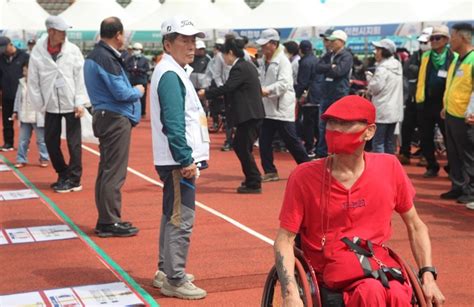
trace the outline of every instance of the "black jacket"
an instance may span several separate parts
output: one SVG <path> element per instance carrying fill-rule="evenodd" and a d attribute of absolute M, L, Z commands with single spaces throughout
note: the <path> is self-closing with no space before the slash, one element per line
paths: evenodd
<path fill-rule="evenodd" d="M 206 91 L 206 98 L 211 99 L 223 95 L 225 96 L 226 104 L 228 104 L 229 108 L 226 112 L 232 126 L 237 126 L 240 124 L 252 119 L 263 119 L 265 115 L 261 94 L 261 85 L 259 79 L 258 73 L 255 67 L 252 63 L 248 62 L 241 58 L 235 64 L 231 69 L 227 81 L 222 87 L 212 88 Z"/>
<path fill-rule="evenodd" d="M 353 55 L 345 48 L 335 55 L 331 60 L 327 61 L 330 55 L 326 55 L 316 66 L 316 71 L 325 75 L 325 79 L 322 85 L 322 91 L 324 95 L 324 103 L 331 104 L 337 100 L 349 94 L 350 84 L 349 82 L 351 71 L 353 64 Z"/>
<path fill-rule="evenodd" d="M 23 65 L 29 61 L 29 56 L 24 50 L 17 49 L 17 52 L 13 56 L 11 60 L 4 54 L 0 56 L 0 90 L 2 90 L 3 98 L 12 100 L 16 98 L 15 97 L 19 82 L 19 79 L 23 77 Z"/>
<path fill-rule="evenodd" d="M 316 73 L 316 67 L 318 60 L 315 55 L 311 53 L 303 56 L 299 61 L 299 65 L 296 84 L 294 86 L 296 98 L 300 99 L 304 91 L 307 90 L 308 94 L 306 104 L 311 105 L 317 105 L 320 103 L 321 95 L 321 87 L 323 79 L 323 75 Z"/>
<path fill-rule="evenodd" d="M 135 85 L 139 84 L 146 85 L 148 81 L 148 74 L 150 70 L 150 61 L 146 57 L 142 56 L 138 57 L 134 56 L 129 56 L 125 61 L 125 66 L 131 85 Z"/>

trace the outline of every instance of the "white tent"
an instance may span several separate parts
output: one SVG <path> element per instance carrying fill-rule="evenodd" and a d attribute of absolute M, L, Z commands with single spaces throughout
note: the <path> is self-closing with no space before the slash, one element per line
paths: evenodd
<path fill-rule="evenodd" d="M 146 16 L 151 12 L 153 12 L 157 10 L 161 5 L 159 1 L 160 0 L 132 0 L 131 2 L 125 9 L 130 19 L 129 19 L 131 24 L 132 23 L 140 20 Z"/>
<path fill-rule="evenodd" d="M 0 29 L 7 30 L 44 30 L 45 27 L 44 23 L 49 14 L 34 0 L 0 0 Z"/>
<path fill-rule="evenodd" d="M 221 28 L 228 23 L 228 16 L 223 16 L 217 8 L 212 4 L 210 0 L 166 0 L 158 9 L 152 12 L 138 22 L 131 24 L 130 30 L 155 31 L 160 30 L 162 22 L 168 18 L 175 16 L 185 16 L 191 19 L 198 29 L 212 29 Z M 223 27 L 228 29 L 228 26 Z"/>
<path fill-rule="evenodd" d="M 214 0 L 214 5 L 221 13 L 225 18 L 225 23 L 219 26 L 217 29 L 224 29 L 247 28 L 252 27 L 252 20 L 248 20 L 252 13 L 252 9 L 242 0 Z"/>
<path fill-rule="evenodd" d="M 105 18 L 113 16 L 120 18 L 126 29 L 129 18 L 128 15 L 123 7 L 118 4 L 115 0 L 76 0 L 70 7 L 59 15 L 65 19 L 65 21 L 74 28 L 71 30 L 88 31 L 98 31 L 100 27 L 100 24 Z"/>

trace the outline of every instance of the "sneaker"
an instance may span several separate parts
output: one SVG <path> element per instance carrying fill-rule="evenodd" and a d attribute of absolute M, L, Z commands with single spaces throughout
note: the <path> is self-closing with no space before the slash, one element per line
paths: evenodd
<path fill-rule="evenodd" d="M 467 209 L 474 210 L 474 202 L 469 202 L 471 203 L 467 203 L 466 206 Z"/>
<path fill-rule="evenodd" d="M 63 183 L 66 179 L 58 177 L 58 180 L 55 182 L 51 184 L 50 185 L 51 188 L 54 189 L 58 186 L 63 184 Z"/>
<path fill-rule="evenodd" d="M 119 223 L 114 223 L 116 224 L 104 225 L 100 226 L 98 230 L 97 235 L 102 238 L 111 237 L 126 237 L 135 236 L 139 231 L 139 229 L 130 225 L 126 225 Z"/>
<path fill-rule="evenodd" d="M 1 151 L 6 152 L 11 151 L 15 150 L 14 149 L 13 145 L 9 144 L 5 144 L 1 147 Z"/>
<path fill-rule="evenodd" d="M 262 193 L 262 189 L 260 188 L 256 188 L 244 186 L 243 187 L 242 185 L 237 188 L 237 193 L 242 194 L 260 194 Z"/>
<path fill-rule="evenodd" d="M 60 183 L 59 183 L 53 188 L 55 192 L 60 193 L 75 192 L 80 191 L 82 190 L 82 186 L 80 183 L 76 183 L 69 181 L 71 180 L 66 180 Z"/>
<path fill-rule="evenodd" d="M 438 170 L 434 169 L 427 169 L 427 170 L 423 175 L 424 178 L 434 178 L 438 176 Z"/>
<path fill-rule="evenodd" d="M 160 291 L 164 295 L 170 297 L 175 297 L 183 299 L 193 300 L 200 299 L 206 297 L 207 293 L 206 291 L 202 289 L 197 287 L 189 280 L 185 282 L 179 286 L 171 286 L 166 278 Z"/>
<path fill-rule="evenodd" d="M 310 159 L 312 159 L 316 157 L 316 155 L 313 151 L 309 151 L 308 154 L 307 154 Z"/>
<path fill-rule="evenodd" d="M 14 166 L 17 168 L 22 168 L 26 166 L 26 163 L 16 163 Z"/>
<path fill-rule="evenodd" d="M 166 278 L 167 277 L 165 273 L 159 270 L 157 270 L 154 277 L 153 282 L 153 287 L 158 288 L 162 288 L 163 286 L 163 284 Z M 193 282 L 195 279 L 194 275 L 186 273 L 186 278 L 191 282 Z"/>
<path fill-rule="evenodd" d="M 450 200 L 458 199 L 462 194 L 462 191 L 460 190 L 450 190 L 450 191 L 443 193 L 440 196 L 441 199 Z"/>
<path fill-rule="evenodd" d="M 278 173 L 274 172 L 276 173 L 268 173 L 263 175 L 262 178 L 262 182 L 268 182 L 275 181 L 279 181 L 280 177 L 279 179 Z"/>
<path fill-rule="evenodd" d="M 464 195 L 462 195 L 457 198 L 457 202 L 462 204 L 466 204 L 474 202 L 474 196 L 470 195 L 462 194 Z"/>
<path fill-rule="evenodd" d="M 47 160 L 40 160 L 40 167 L 45 168 L 49 166 L 49 161 Z"/>
<path fill-rule="evenodd" d="M 223 144 L 225 145 L 221 147 L 221 151 L 227 152 L 232 150 L 232 146 L 230 144 L 226 143 L 227 144 Z"/>
<path fill-rule="evenodd" d="M 410 157 L 408 157 L 405 155 L 398 155 L 398 159 L 402 165 L 410 165 Z"/>
<path fill-rule="evenodd" d="M 94 231 L 97 235 L 101 230 L 101 228 L 107 226 L 111 224 L 102 224 L 96 223 L 96 227 L 95 227 Z M 133 223 L 125 221 L 123 222 L 118 222 L 118 224 L 120 224 L 126 227 L 131 227 Z"/>

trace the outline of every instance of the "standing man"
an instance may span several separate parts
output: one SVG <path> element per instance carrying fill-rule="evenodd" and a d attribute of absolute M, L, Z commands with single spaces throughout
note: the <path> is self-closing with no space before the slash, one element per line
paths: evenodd
<path fill-rule="evenodd" d="M 194 61 L 196 37 L 204 38 L 204 33 L 196 29 L 192 21 L 184 17 L 173 17 L 163 22 L 161 26 L 165 54 L 154 70 L 151 83 L 151 117 L 154 163 L 160 178 L 164 182 L 163 193 L 163 209 L 160 230 L 158 270 L 155 274 L 153 285 L 161 288 L 161 293 L 166 296 L 172 296 L 184 299 L 200 299 L 208 295 L 206 291 L 197 287 L 192 283 L 194 276 L 185 273 L 188 251 L 195 218 L 195 198 L 196 188 L 195 181 L 198 174 L 197 163 L 209 160 L 209 137 L 206 116 L 194 87 L 189 78 L 192 68 L 188 65 Z"/>
<path fill-rule="evenodd" d="M 255 42 L 262 47 L 263 59 L 263 65 L 259 67 L 265 116 L 262 126 L 259 141 L 260 153 L 264 174 L 261 182 L 278 181 L 279 179 L 278 173 L 274 164 L 272 144 L 273 138 L 277 131 L 296 162 L 299 164 L 310 160 L 302 144 L 298 138 L 296 133 L 295 120 L 295 94 L 293 86 L 293 73 L 291 64 L 284 52 L 284 48 L 280 43 L 280 37 L 278 32 L 274 29 L 267 29 L 262 32 L 260 38 Z"/>
<path fill-rule="evenodd" d="M 71 27 L 59 16 L 51 16 L 46 19 L 47 36 L 39 40 L 32 52 L 29 67 L 28 95 L 31 102 L 39 112 L 45 112 L 45 141 L 52 164 L 58 176 L 58 180 L 50 186 L 57 192 L 62 193 L 82 190 L 81 180 L 82 172 L 81 125 L 80 119 L 84 111 L 84 106 L 89 100 L 84 83 L 83 67 L 84 61 L 81 51 L 77 46 L 69 42 L 66 37 L 66 30 Z M 70 160 L 66 164 L 61 148 L 61 125 L 64 117 L 66 125 L 66 137 Z"/>
<path fill-rule="evenodd" d="M 325 55 L 321 61 L 317 65 L 315 70 L 319 73 L 324 74 L 324 81 L 322 84 L 323 99 L 320 108 L 320 114 L 323 114 L 329 106 L 339 99 L 349 94 L 350 86 L 350 82 L 349 81 L 353 64 L 353 56 L 345 47 L 347 39 L 347 34 L 341 30 L 334 30 L 331 35 L 323 37 L 328 41 L 331 53 Z M 327 145 L 325 139 L 325 121 L 320 120 L 319 125 L 319 137 L 316 150 L 316 157 L 323 157 L 327 156 Z"/>
<path fill-rule="evenodd" d="M 440 166 L 437 161 L 435 155 L 434 130 L 436 123 L 444 136 L 445 134 L 445 126 L 440 114 L 443 107 L 443 96 L 445 89 L 448 68 L 455 57 L 452 51 L 448 49 L 449 35 L 449 29 L 446 25 L 434 26 L 430 38 L 431 46 L 431 50 L 424 52 L 421 61 L 417 84 L 416 97 L 418 116 L 418 122 L 421 133 L 421 146 L 423 154 L 427 161 L 427 169 L 422 177 L 429 178 L 437 177 Z"/>
<path fill-rule="evenodd" d="M 448 160 L 450 167 L 450 177 L 452 184 L 451 191 L 441 194 L 441 198 L 448 199 L 457 199 L 458 202 L 465 203 L 468 209 L 474 209 L 474 92 L 474 84 L 473 80 L 474 72 L 474 55 L 472 43 L 472 36 L 473 28 L 471 23 L 459 23 L 452 26 L 451 34 L 451 49 L 459 54 L 459 58 L 453 61 L 448 71 L 448 76 L 444 98 L 444 107 L 441 115 L 445 117 L 446 123 L 447 148 Z"/>
<path fill-rule="evenodd" d="M 0 39 L 0 88 L 2 100 L 2 111 L 3 133 L 4 144 L 0 149 L 2 151 L 10 151 L 14 150 L 14 133 L 12 117 L 16 92 L 19 84 L 19 79 L 23 78 L 23 66 L 28 63 L 29 57 L 27 53 L 16 48 L 8 37 L 2 36 Z"/>
<path fill-rule="evenodd" d="M 142 85 L 131 86 L 125 71 L 119 50 L 123 46 L 124 40 L 123 25 L 118 17 L 110 17 L 102 21 L 100 28 L 101 39 L 87 58 L 84 69 L 85 81 L 94 111 L 93 116 L 93 126 L 94 134 L 99 140 L 100 158 L 95 188 L 95 200 L 98 211 L 98 219 L 95 231 L 99 237 L 124 237 L 136 235 L 139 230 L 128 222 L 122 222 L 121 215 L 121 188 L 125 182 L 127 171 L 131 133 L 131 129 L 139 123 L 141 110 L 139 98 L 145 93 Z"/>
<path fill-rule="evenodd" d="M 149 80 L 150 65 L 150 61 L 143 55 L 143 48 L 142 44 L 137 42 L 133 44 L 132 54 L 126 58 L 125 62 L 125 66 L 129 76 L 129 80 L 132 86 L 138 85 L 142 85 L 145 91 L 140 100 L 141 104 L 141 116 L 143 119 L 146 115 L 147 84 Z"/>

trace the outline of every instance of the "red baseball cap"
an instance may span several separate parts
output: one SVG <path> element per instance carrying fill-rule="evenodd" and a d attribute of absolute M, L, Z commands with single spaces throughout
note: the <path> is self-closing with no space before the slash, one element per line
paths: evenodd
<path fill-rule="evenodd" d="M 347 121 L 363 121 L 369 124 L 375 124 L 376 110 L 373 104 L 368 100 L 364 98 L 357 95 L 350 95 L 342 98 L 333 103 L 326 111 L 321 117 L 323 120 L 327 120 L 331 118 Z"/>

